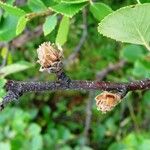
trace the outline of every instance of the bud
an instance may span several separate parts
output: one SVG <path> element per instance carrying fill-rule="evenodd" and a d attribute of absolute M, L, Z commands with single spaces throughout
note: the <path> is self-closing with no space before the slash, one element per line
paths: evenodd
<path fill-rule="evenodd" d="M 56 71 L 58 66 L 60 67 L 61 60 L 63 56 L 62 51 L 62 50 L 59 46 L 59 48 L 49 42 L 44 42 L 44 43 L 40 45 L 38 49 L 37 48 L 38 58 L 40 60 L 36 61 L 41 65 L 40 71 L 48 70 L 50 71 L 53 67 L 54 71 L 56 66 Z"/>
<path fill-rule="evenodd" d="M 105 91 L 104 92 L 100 94 L 95 97 L 97 108 L 97 109 L 103 111 L 101 112 L 106 113 L 107 111 L 111 111 L 120 101 L 121 103 L 121 96 L 117 93 L 112 93 Z"/>

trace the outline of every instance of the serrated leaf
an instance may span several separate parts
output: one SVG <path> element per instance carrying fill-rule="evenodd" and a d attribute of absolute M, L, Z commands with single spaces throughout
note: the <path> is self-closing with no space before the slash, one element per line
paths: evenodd
<path fill-rule="evenodd" d="M 130 43 L 143 45 L 148 49 L 150 50 L 149 41 L 150 43 L 150 4 L 148 3 L 144 3 L 146 4 L 139 4 L 132 6 L 128 6 L 120 9 L 112 13 L 104 18 L 100 23 L 98 29 L 99 32 L 105 36 L 109 37 L 118 41 Z"/>
<path fill-rule="evenodd" d="M 56 39 L 56 44 L 63 45 L 67 40 L 68 33 L 69 29 L 69 18 L 65 16 L 64 15 L 60 23 L 59 28 Z"/>
<path fill-rule="evenodd" d="M 15 6 L 12 6 L 12 5 L 1 2 L 0 3 L 0 7 L 10 14 L 12 15 L 19 16 L 25 15 L 27 13 L 25 11 Z"/>
<path fill-rule="evenodd" d="M 16 63 L 3 67 L 0 71 L 0 76 L 3 77 L 4 77 L 13 73 L 19 72 L 27 69 L 33 67 L 33 64 L 30 63 L 25 61 L 21 61 Z"/>
<path fill-rule="evenodd" d="M 81 3 L 89 1 L 90 0 L 61 0 L 61 2 L 65 3 L 74 4 Z"/>
<path fill-rule="evenodd" d="M 43 28 L 44 34 L 45 36 L 49 34 L 54 30 L 56 25 L 57 25 L 57 16 L 55 15 L 51 15 L 53 16 L 48 16 L 46 19 L 45 23 L 43 24 Z"/>
<path fill-rule="evenodd" d="M 72 17 L 82 9 L 86 4 L 86 3 L 73 4 L 65 3 L 60 3 L 60 4 L 52 6 L 49 8 L 58 13 L 60 13 L 66 16 L 71 17 Z"/>
<path fill-rule="evenodd" d="M 21 17 L 20 17 L 17 24 L 16 31 L 16 35 L 19 35 L 25 28 L 28 21 L 28 20 L 25 15 Z"/>
<path fill-rule="evenodd" d="M 40 0 L 28 0 L 28 7 L 29 7 L 31 11 L 35 12 L 42 11 L 46 9 L 47 9 L 47 8 L 44 3 Z"/>
<path fill-rule="evenodd" d="M 94 17 L 100 21 L 106 16 L 111 13 L 112 13 L 112 9 L 107 5 L 103 3 L 91 3 L 90 8 L 90 10 Z"/>
<path fill-rule="evenodd" d="M 18 17 L 10 15 L 9 15 L 1 21 L 0 30 L 0 41 L 9 41 L 13 39 L 16 35 L 16 26 L 18 21 Z"/>

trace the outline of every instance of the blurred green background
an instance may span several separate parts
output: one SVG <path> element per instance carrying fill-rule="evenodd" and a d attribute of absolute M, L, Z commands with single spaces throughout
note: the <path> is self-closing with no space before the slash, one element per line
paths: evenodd
<path fill-rule="evenodd" d="M 94 98 L 100 91 L 93 92 L 83 91 L 57 91 L 55 92 L 33 93 L 24 94 L 18 101 L 6 107 L 0 114 L 0 150 L 107 150 L 150 150 L 150 91 L 136 91 L 128 94 L 120 104 L 112 111 L 106 114 L 102 114 L 96 107 Z M 66 43 L 62 46 L 64 50 L 65 71 L 72 79 L 79 80 L 95 80 L 97 73 L 111 64 L 115 64 L 122 60 L 126 61 L 125 65 L 121 68 L 107 74 L 103 80 L 108 81 L 131 81 L 150 77 L 150 56 L 147 50 L 142 46 L 130 44 L 125 44 L 103 37 L 98 33 L 97 28 L 99 21 L 92 13 L 89 5 L 87 5 L 70 19 L 69 30 Z M 58 22 L 53 31 L 44 37 L 42 26 L 46 17 L 37 17 L 30 21 L 20 35 L 16 36 L 14 29 L 17 23 L 16 18 L 12 15 L 8 15 L 2 8 L 0 11 L 0 67 L 0 100 L 5 94 L 4 85 L 6 80 L 37 81 L 42 81 L 55 80 L 55 75 L 44 72 L 39 72 L 40 67 L 37 63 L 37 55 L 36 50 L 40 44 L 46 41 L 55 42 L 62 16 L 61 14 L 57 14 L 57 18 Z M 47 7 L 60 2 L 59 0 L 28 0 L 30 1 L 22 0 L 6 0 L 5 2 L 12 5 L 16 5 L 29 13 L 41 11 L 42 7 Z M 98 0 L 95 2 L 102 2 L 115 10 L 128 5 L 138 3 L 134 0 Z M 80 49 L 75 58 L 70 60 L 68 59 L 78 45 L 82 37 L 83 32 L 86 32 L 84 27 L 87 27 L 87 33 Z M 150 2 L 144 0 L 141 2 Z"/>

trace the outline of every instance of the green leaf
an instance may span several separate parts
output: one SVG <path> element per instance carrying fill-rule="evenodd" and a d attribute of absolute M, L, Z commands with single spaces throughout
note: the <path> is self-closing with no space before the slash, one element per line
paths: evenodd
<path fill-rule="evenodd" d="M 27 133 L 28 133 L 30 137 L 36 136 L 36 135 L 40 134 L 41 130 L 41 128 L 38 124 L 34 123 L 30 124 L 30 125 L 27 131 Z"/>
<path fill-rule="evenodd" d="M 0 78 L 0 88 L 3 88 L 7 80 L 3 78 Z"/>
<path fill-rule="evenodd" d="M 74 4 L 86 2 L 89 0 L 61 0 L 61 2 L 65 3 Z"/>
<path fill-rule="evenodd" d="M 3 78 L 0 78 L 0 101 L 2 101 L 2 97 L 6 94 L 6 92 L 3 87 L 5 86 L 7 80 Z"/>
<path fill-rule="evenodd" d="M 48 16 L 46 19 L 45 24 L 44 22 L 43 28 L 44 34 L 45 36 L 49 34 L 54 30 L 56 25 L 57 25 L 57 16 L 55 15 L 51 15 L 53 16 Z"/>
<path fill-rule="evenodd" d="M 144 61 L 140 60 L 137 60 L 134 65 L 133 72 L 132 72 L 134 76 L 141 78 L 149 78 L 150 76 L 150 63 L 148 61 L 142 60 Z"/>
<path fill-rule="evenodd" d="M 145 107 L 144 108 L 146 107 L 144 106 L 149 107 L 150 107 L 150 99 L 149 101 L 150 95 L 150 91 L 145 91 L 142 99 L 143 99 L 142 102 L 142 104 L 145 104 L 141 106 Z M 148 109 L 143 109 L 148 111 L 150 110 Z"/>
<path fill-rule="evenodd" d="M 90 8 L 90 10 L 94 17 L 100 21 L 106 16 L 111 13 L 112 13 L 112 9 L 107 5 L 103 3 L 91 3 Z"/>
<path fill-rule="evenodd" d="M 1 140 L 0 145 L 0 149 L 3 150 L 11 150 L 11 144 L 8 142 L 2 142 Z"/>
<path fill-rule="evenodd" d="M 0 22 L 1 22 L 3 15 L 3 11 L 4 10 L 0 9 Z"/>
<path fill-rule="evenodd" d="M 141 3 L 146 3 L 150 2 L 150 0 L 140 0 Z"/>
<path fill-rule="evenodd" d="M 140 145 L 136 147 L 138 147 L 138 150 L 149 150 L 150 148 L 149 149 L 150 141 L 149 139 L 144 139 Z"/>
<path fill-rule="evenodd" d="M 130 150 L 129 147 L 122 143 L 113 143 L 113 145 L 112 143 L 108 149 L 109 150 L 122 150 L 120 149 L 124 150 L 128 150 L 126 149 Z M 131 150 L 132 150 L 132 149 L 131 148 Z"/>
<path fill-rule="evenodd" d="M 144 52 L 141 46 L 137 45 L 128 45 L 124 47 L 121 52 L 121 56 L 124 57 L 122 58 L 130 62 L 134 62 L 133 63 L 138 59 L 143 57 L 141 56 L 144 56 Z"/>
<path fill-rule="evenodd" d="M 28 7 L 29 7 L 31 11 L 35 12 L 42 11 L 46 9 L 47 9 L 47 8 L 44 3 L 40 0 L 28 0 Z"/>
<path fill-rule="evenodd" d="M 42 150 L 43 148 L 43 140 L 41 135 L 37 135 L 33 137 L 31 141 L 31 150 Z M 33 128 L 33 130 L 34 130 L 34 129 Z"/>
<path fill-rule="evenodd" d="M 72 17 L 82 9 L 86 4 L 86 3 L 73 4 L 65 3 L 60 3 L 60 4 L 52 6 L 49 8 L 58 13 L 60 13 L 66 16 L 71 17 Z"/>
<path fill-rule="evenodd" d="M 25 15 L 27 13 L 25 11 L 21 9 L 16 7 L 17 6 L 13 6 L 2 2 L 0 2 L 0 7 L 10 14 L 12 15 L 19 16 Z"/>
<path fill-rule="evenodd" d="M 3 47 L 1 50 L 1 55 L 4 60 L 7 56 L 8 52 L 8 47 Z"/>
<path fill-rule="evenodd" d="M 139 134 L 139 135 L 135 133 L 131 133 L 129 134 L 124 138 L 126 139 L 123 139 L 123 143 L 126 144 L 129 148 L 133 148 L 130 150 L 134 149 L 132 150 L 137 149 L 137 146 L 139 146 L 141 141 L 140 141 L 142 137 L 143 139 L 142 135 Z"/>
<path fill-rule="evenodd" d="M 12 4 L 16 1 L 14 0 L 7 0 L 7 4 L 14 5 Z"/>
<path fill-rule="evenodd" d="M 68 33 L 69 29 L 69 18 L 65 16 L 63 16 L 63 17 L 60 24 L 56 39 L 56 44 L 63 45 L 67 40 Z"/>
<path fill-rule="evenodd" d="M 75 148 L 73 149 L 78 150 L 82 150 L 80 149 L 85 150 L 92 150 L 94 149 L 90 147 L 83 144 L 82 143 L 80 147 L 80 145 L 75 146 Z M 81 142 L 82 142 L 82 141 L 81 140 Z M 84 142 L 84 141 L 83 140 L 83 142 Z M 64 150 L 64 149 L 63 148 L 63 150 Z"/>
<path fill-rule="evenodd" d="M 0 101 L 2 101 L 4 96 L 5 96 L 6 92 L 5 89 L 1 88 L 0 89 Z"/>
<path fill-rule="evenodd" d="M 98 29 L 99 32 L 105 36 L 109 37 L 118 41 L 130 43 L 143 45 L 148 49 L 150 50 L 149 41 L 150 43 L 150 3 L 147 3 L 143 4 L 139 4 L 125 7 L 118 10 L 105 17 L 100 23 Z"/>
<path fill-rule="evenodd" d="M 63 126 L 59 126 L 58 130 L 59 134 L 59 138 L 64 140 L 65 141 L 66 141 L 72 138 L 71 132 L 65 127 Z"/>
<path fill-rule="evenodd" d="M 1 31 L 0 29 L 0 41 L 9 41 L 13 39 L 16 35 L 16 27 L 18 20 L 18 18 L 14 16 L 10 15 L 9 15 L 5 18 L 4 19 L 1 23 L 0 26 Z"/>
<path fill-rule="evenodd" d="M 20 17 L 18 21 L 18 23 L 16 29 L 16 35 L 19 35 L 25 28 L 28 21 L 28 20 L 25 15 L 21 17 Z"/>
<path fill-rule="evenodd" d="M 19 72 L 27 69 L 33 67 L 33 64 L 30 63 L 25 61 L 19 61 L 21 62 L 14 63 L 14 64 L 3 67 L 0 71 L 0 75 L 3 77 L 13 73 Z"/>

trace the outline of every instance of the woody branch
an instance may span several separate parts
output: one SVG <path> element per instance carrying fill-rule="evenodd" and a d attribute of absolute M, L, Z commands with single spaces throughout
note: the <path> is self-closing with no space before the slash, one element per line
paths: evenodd
<path fill-rule="evenodd" d="M 11 102 L 11 100 L 16 99 L 17 99 L 22 95 L 25 93 L 30 92 L 38 92 L 47 91 L 66 90 L 97 90 L 112 91 L 116 91 L 120 92 L 121 90 L 129 92 L 130 91 L 141 90 L 145 90 L 150 89 L 150 79 L 144 79 L 146 80 L 137 81 L 126 83 L 105 82 L 103 81 L 86 81 L 80 80 L 82 81 L 76 80 L 70 80 L 67 85 L 66 82 L 60 81 L 62 82 L 57 81 L 51 82 L 31 82 L 13 81 L 8 81 L 6 85 L 7 93 L 8 94 L 4 97 L 2 102 L 1 105 Z"/>
<path fill-rule="evenodd" d="M 122 82 L 118 83 L 114 82 L 94 81 L 78 80 L 72 80 L 65 74 L 63 70 L 62 57 L 62 49 L 58 50 L 55 46 L 50 44 L 51 43 L 45 43 L 41 45 L 37 51 L 38 53 L 39 62 L 41 66 L 40 71 L 46 71 L 49 73 L 55 73 L 57 78 L 57 81 L 39 82 L 31 82 L 15 81 L 11 80 L 7 82 L 6 87 L 7 93 L 3 100 L 0 104 L 0 109 L 2 110 L 5 106 L 8 103 L 19 98 L 19 97 L 25 93 L 30 92 L 40 92 L 47 91 L 66 90 L 85 90 L 89 91 L 94 90 L 111 91 L 111 92 L 119 94 L 120 98 L 123 98 L 126 94 L 127 92 L 137 90 L 145 90 L 150 89 L 150 79 L 145 79 L 140 81 L 128 82 L 129 83 Z"/>

